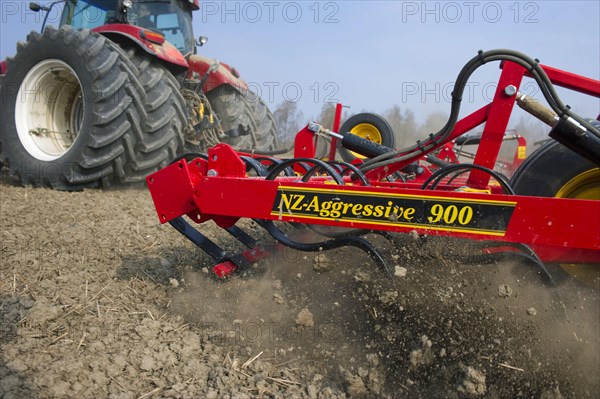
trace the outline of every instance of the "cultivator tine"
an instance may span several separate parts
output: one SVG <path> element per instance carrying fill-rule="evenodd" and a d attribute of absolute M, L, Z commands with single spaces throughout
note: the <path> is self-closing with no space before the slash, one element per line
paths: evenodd
<path fill-rule="evenodd" d="M 267 173 L 267 171 L 263 165 L 257 160 L 251 157 L 245 156 L 241 156 L 240 158 L 245 162 L 247 171 L 248 170 L 253 170 L 256 172 L 258 176 L 265 176 Z"/>
<path fill-rule="evenodd" d="M 181 216 L 169 222 L 176 230 L 214 259 L 217 263 L 213 268 L 214 273 L 219 277 L 227 277 L 237 272 L 250 268 L 254 263 L 267 257 L 276 247 L 272 245 L 264 245 L 236 225 L 225 229 L 227 232 L 249 249 L 237 255 L 230 255 L 222 248 L 189 224 Z M 392 276 L 393 272 L 385 259 L 372 243 L 358 235 L 366 231 L 349 232 L 349 235 L 340 236 L 326 241 L 314 243 L 303 243 L 292 240 L 271 221 L 261 220 L 254 221 L 268 231 L 275 240 L 281 244 L 300 251 L 315 252 L 348 246 L 352 246 L 365 251 L 388 276 Z M 306 228 L 306 226 L 298 223 L 288 223 L 297 228 Z"/>
<path fill-rule="evenodd" d="M 194 244 L 199 247 L 216 261 L 218 262 L 222 262 L 226 259 L 227 255 L 226 251 L 224 250 L 215 243 L 201 233 L 184 220 L 183 217 L 177 217 L 168 223 L 172 226 Z"/>
<path fill-rule="evenodd" d="M 266 245 L 259 242 L 240 228 L 236 226 L 231 226 L 225 230 L 249 249 L 238 255 L 240 257 L 246 262 L 254 263 L 264 259 L 275 249 L 273 245 Z"/>
<path fill-rule="evenodd" d="M 539 276 L 544 283 L 554 287 L 555 282 L 545 263 L 539 257 L 530 247 L 524 244 L 516 243 L 488 242 L 475 247 L 477 254 L 462 255 L 457 255 L 462 262 L 468 264 L 491 264 L 508 260 L 517 260 L 525 266 L 531 267 L 534 270 L 538 271 Z"/>
<path fill-rule="evenodd" d="M 353 246 L 364 251 L 376 262 L 378 267 L 390 277 L 393 277 L 393 271 L 384 258 L 374 246 L 374 245 L 367 240 L 361 237 L 346 237 L 338 238 L 316 243 L 304 243 L 291 240 L 286 234 L 276 227 L 272 221 L 260 220 L 254 220 L 260 225 L 268 231 L 275 240 L 284 245 L 297 250 L 309 252 L 316 252 L 338 248 L 346 246 Z"/>
<path fill-rule="evenodd" d="M 525 261 L 525 263 L 539 270 L 540 272 L 540 276 L 544 282 L 552 286 L 556 284 L 546 265 L 530 247 L 524 244 L 516 243 L 488 243 L 481 248 L 484 257 L 515 257 Z"/>
<path fill-rule="evenodd" d="M 255 263 L 267 257 L 273 250 L 272 246 L 262 244 L 238 227 L 234 226 L 225 229 L 235 238 L 249 249 L 238 254 L 230 254 L 214 242 L 193 227 L 181 217 L 179 217 L 169 222 L 173 227 L 193 243 L 214 259 L 217 264 L 213 267 L 214 273 L 219 277 L 227 277 L 236 272 L 248 269 Z"/>
<path fill-rule="evenodd" d="M 257 240 L 252 237 L 240 228 L 236 226 L 232 226 L 228 228 L 227 227 L 226 231 L 248 248 L 253 248 L 259 245 Z"/>
<path fill-rule="evenodd" d="M 231 255 L 203 234 L 194 228 L 181 217 L 177 217 L 168 223 L 188 239 L 214 259 L 218 264 L 212 268 L 216 275 L 220 277 L 226 277 L 237 271 L 247 269 L 258 259 L 265 256 L 265 249 L 260 250 L 256 247 L 237 255 Z"/>

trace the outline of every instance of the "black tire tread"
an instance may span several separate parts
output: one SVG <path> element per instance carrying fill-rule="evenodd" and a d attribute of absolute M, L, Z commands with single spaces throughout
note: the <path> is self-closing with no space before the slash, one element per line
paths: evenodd
<path fill-rule="evenodd" d="M 278 135 L 276 125 L 271 112 L 262 99 L 247 90 L 243 92 L 230 85 L 222 85 L 207 93 L 207 97 L 214 111 L 217 115 L 225 132 L 237 130 L 239 136 L 233 137 L 228 137 L 223 141 L 237 149 L 268 151 L 276 149 L 278 142 Z"/>

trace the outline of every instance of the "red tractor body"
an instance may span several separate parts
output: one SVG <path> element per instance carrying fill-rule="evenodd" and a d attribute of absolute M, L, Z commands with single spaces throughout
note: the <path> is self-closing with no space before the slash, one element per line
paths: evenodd
<path fill-rule="evenodd" d="M 97 32 L 109 38 L 113 38 L 120 36 L 134 42 L 141 48 L 150 54 L 157 57 L 161 60 L 173 65 L 188 69 L 189 65 L 186 59 L 177 48 L 165 40 L 164 36 L 153 31 L 135 26 L 124 24 L 108 24 L 92 29 L 92 31 Z"/>
<path fill-rule="evenodd" d="M 158 27 L 139 26 L 126 23 L 107 23 L 91 29 L 105 36 L 114 41 L 118 42 L 123 39 L 131 41 L 148 53 L 175 67 L 181 67 L 188 70 L 187 78 L 205 76 L 216 60 L 208 57 L 197 54 L 193 51 L 184 55 L 186 51 L 176 47 L 170 43 Z M 220 62 L 217 68 L 211 71 L 203 88 L 205 93 L 209 92 L 221 85 L 226 84 L 242 89 L 247 89 L 246 83 L 240 79 L 238 73 L 228 65 Z M 177 4 L 190 13 L 200 9 L 198 0 L 189 1 L 181 0 L 173 0 L 171 4 Z M 67 21 L 65 16 L 62 21 Z M 190 37 L 190 31 L 186 34 Z"/>

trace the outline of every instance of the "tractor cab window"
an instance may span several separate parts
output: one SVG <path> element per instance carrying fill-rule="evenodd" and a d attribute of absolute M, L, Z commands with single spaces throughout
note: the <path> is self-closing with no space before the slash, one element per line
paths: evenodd
<path fill-rule="evenodd" d="M 194 42 L 191 18 L 191 11 L 182 7 L 181 0 L 146 0 L 134 2 L 132 7 L 127 14 L 127 19 L 130 24 L 158 31 L 164 35 L 166 40 L 173 45 L 184 54 L 188 53 L 193 51 Z"/>
<path fill-rule="evenodd" d="M 61 19 L 61 25 L 71 25 L 75 28 L 92 29 L 106 24 L 115 19 L 115 14 L 116 4 L 115 0 L 68 0 L 64 7 Z"/>

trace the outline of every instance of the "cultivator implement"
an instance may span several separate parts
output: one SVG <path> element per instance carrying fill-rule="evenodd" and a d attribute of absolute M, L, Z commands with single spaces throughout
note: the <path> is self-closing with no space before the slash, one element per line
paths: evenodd
<path fill-rule="evenodd" d="M 394 233 L 409 233 L 466 238 L 483 243 L 477 247 L 482 254 L 512 253 L 523 256 L 543 267 L 544 263 L 598 264 L 600 256 L 600 133 L 594 125 L 573 113 L 556 95 L 553 84 L 600 98 L 600 82 L 545 66 L 519 53 L 507 49 L 480 53 L 465 66 L 458 76 L 453 94 L 451 116 L 444 128 L 408 149 L 394 150 L 353 134 L 338 133 L 341 117 L 341 104 L 337 108 L 333 130 L 312 122 L 296 135 L 293 158 L 283 158 L 235 151 L 227 144 L 219 144 L 204 154 L 185 154 L 167 167 L 149 176 L 147 182 L 161 223 L 169 223 L 215 260 L 214 272 L 221 278 L 243 270 L 269 254 L 275 247 L 284 245 L 302 251 L 320 251 L 349 246 L 364 250 L 386 274 L 392 272 L 383 253 L 364 236 L 373 232 L 391 240 Z M 561 144 L 554 143 L 521 165 L 511 181 L 493 170 L 515 102 L 554 128 L 549 135 Z M 458 114 L 462 93 L 468 78 L 476 68 L 490 61 L 502 61 L 502 71 L 493 101 L 459 121 Z M 444 146 L 482 124 L 483 132 L 472 164 L 451 163 L 436 156 Z M 191 225 L 212 221 L 245 246 L 246 250 L 238 254 L 229 254 Z M 550 109 L 518 93 L 524 75 L 536 79 Z M 235 224 L 242 218 L 252 219 L 275 239 L 275 243 L 267 244 L 254 238 Z M 316 242 L 303 242 L 290 238 L 284 223 L 298 230 L 311 229 L 323 238 Z M 315 159 L 317 138 L 324 138 L 332 144 L 329 159 Z M 351 163 L 335 160 L 335 149 L 338 145 L 362 156 Z M 556 157 L 550 180 L 539 175 L 547 156 Z M 559 187 L 533 194 L 528 190 L 557 180 Z M 325 229 L 317 225 L 346 229 Z"/>

